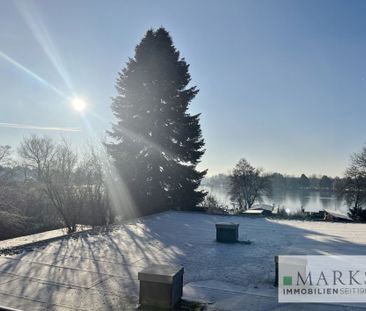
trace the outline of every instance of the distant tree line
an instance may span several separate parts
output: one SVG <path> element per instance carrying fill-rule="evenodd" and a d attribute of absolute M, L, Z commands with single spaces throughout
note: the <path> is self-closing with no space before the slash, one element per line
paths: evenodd
<path fill-rule="evenodd" d="M 273 173 L 269 175 L 272 187 L 277 190 L 315 190 L 332 191 L 336 189 L 336 185 L 339 180 L 338 177 L 333 178 L 325 175 L 321 176 L 312 175 L 308 177 L 304 173 L 299 176 L 293 176 L 283 175 L 279 173 Z"/>
<path fill-rule="evenodd" d="M 308 177 L 304 174 L 297 176 L 286 175 L 279 173 L 266 173 L 265 175 L 268 180 L 270 187 L 273 191 L 298 190 L 315 190 L 332 191 L 336 191 L 338 186 L 342 179 L 338 177 L 330 177 L 325 175 L 321 176 L 316 175 L 312 175 Z M 230 183 L 230 174 L 219 174 L 214 176 L 206 177 L 203 181 L 203 185 L 209 187 L 222 187 L 227 188 Z M 262 174 L 264 174 L 263 170 L 261 169 Z"/>

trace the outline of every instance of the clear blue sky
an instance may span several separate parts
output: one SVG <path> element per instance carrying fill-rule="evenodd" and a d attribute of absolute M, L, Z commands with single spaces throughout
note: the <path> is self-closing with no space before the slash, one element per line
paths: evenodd
<path fill-rule="evenodd" d="M 201 90 L 191 106 L 191 112 L 202 112 L 201 122 L 207 150 L 200 167 L 209 169 L 209 175 L 227 171 L 243 156 L 254 165 L 288 174 L 313 173 L 335 175 L 342 175 L 351 153 L 358 151 L 366 141 L 366 1 L 281 0 L 265 1 L 100 1 L 83 0 L 43 1 L 4 1 L 0 2 L 0 144 L 16 145 L 27 133 L 59 135 L 57 131 L 18 128 L 26 126 L 69 128 L 81 128 L 76 132 L 63 131 L 63 136 L 70 137 L 77 145 L 86 140 L 91 130 L 101 137 L 113 119 L 110 110 L 110 97 L 115 95 L 114 83 L 117 73 L 134 53 L 134 48 L 149 28 L 163 26 L 170 32 L 177 47 L 190 65 L 192 81 Z M 84 97 L 90 106 L 85 116 L 89 125 L 71 108 L 68 99 L 75 94 Z"/>

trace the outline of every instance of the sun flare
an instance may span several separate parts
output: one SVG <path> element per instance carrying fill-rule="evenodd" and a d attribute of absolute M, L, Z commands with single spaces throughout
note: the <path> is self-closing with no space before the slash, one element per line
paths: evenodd
<path fill-rule="evenodd" d="M 74 110 L 81 112 L 85 110 L 87 106 L 86 102 L 82 99 L 78 97 L 74 98 L 71 102 L 71 104 Z"/>

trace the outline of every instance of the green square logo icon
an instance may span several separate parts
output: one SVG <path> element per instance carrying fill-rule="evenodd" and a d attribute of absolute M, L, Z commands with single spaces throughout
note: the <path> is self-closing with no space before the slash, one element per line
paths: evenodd
<path fill-rule="evenodd" d="M 283 285 L 286 286 L 291 286 L 292 284 L 292 276 L 284 276 L 283 279 Z"/>

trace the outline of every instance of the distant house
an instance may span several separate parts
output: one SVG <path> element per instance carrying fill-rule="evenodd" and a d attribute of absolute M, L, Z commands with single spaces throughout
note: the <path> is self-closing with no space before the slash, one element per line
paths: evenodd
<path fill-rule="evenodd" d="M 272 211 L 274 207 L 273 205 L 265 204 L 253 204 L 251 208 L 249 209 L 252 210 L 263 210 Z"/>
<path fill-rule="evenodd" d="M 316 211 L 312 210 L 308 210 L 302 209 L 303 213 L 305 213 L 307 217 L 313 220 L 325 220 L 325 211 L 323 210 Z"/>
<path fill-rule="evenodd" d="M 273 206 L 272 205 L 264 204 L 254 204 L 252 207 L 247 210 L 243 212 L 243 214 L 256 215 L 262 215 L 266 216 L 271 215 L 273 210 Z"/>
<path fill-rule="evenodd" d="M 245 210 L 242 214 L 249 216 L 261 216 L 265 215 L 264 212 L 264 210 L 257 210 L 247 209 L 249 210 Z"/>
<path fill-rule="evenodd" d="M 328 221 L 332 221 L 337 222 L 335 221 L 344 222 L 353 222 L 353 219 L 351 218 L 347 215 L 337 211 L 326 209 L 324 209 L 324 220 Z"/>

